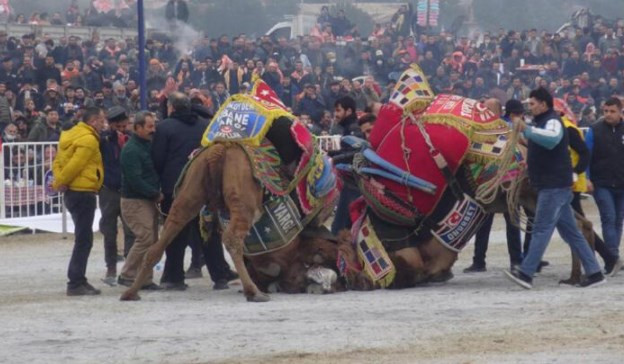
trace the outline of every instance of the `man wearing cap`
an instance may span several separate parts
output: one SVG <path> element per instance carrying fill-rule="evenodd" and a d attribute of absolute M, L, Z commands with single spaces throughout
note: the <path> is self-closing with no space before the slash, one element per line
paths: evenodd
<path fill-rule="evenodd" d="M 489 214 L 481 227 L 477 232 L 475 238 L 475 245 L 472 265 L 465 269 L 463 273 L 470 273 L 483 272 L 487 271 L 485 259 L 489 243 L 489 238 L 493 222 L 494 214 Z M 511 222 L 509 214 L 505 212 L 504 216 L 506 224 L 506 232 L 508 251 L 510 259 L 510 265 L 514 266 L 522 263 L 522 258 L 521 236 L 519 228 Z M 502 118 L 511 125 L 511 118 L 522 117 L 524 114 L 524 108 L 521 102 L 512 98 L 505 104 L 505 114 Z M 485 101 L 485 106 L 497 115 L 501 115 L 501 108 L 499 100 L 492 98 Z"/>
<path fill-rule="evenodd" d="M 120 207 L 121 189 L 122 181 L 120 159 L 122 150 L 129 137 L 125 132 L 129 117 L 123 107 L 115 106 L 108 111 L 107 116 L 109 128 L 101 134 L 100 149 L 102 156 L 104 171 L 104 179 L 102 188 L 99 193 L 101 216 L 99 226 L 104 238 L 105 261 L 107 269 L 105 283 L 113 284 L 117 275 L 116 265 L 118 260 L 117 243 L 117 234 L 118 218 L 122 219 L 124 234 L 124 256 L 127 255 L 134 241 L 134 236 L 122 217 Z"/>

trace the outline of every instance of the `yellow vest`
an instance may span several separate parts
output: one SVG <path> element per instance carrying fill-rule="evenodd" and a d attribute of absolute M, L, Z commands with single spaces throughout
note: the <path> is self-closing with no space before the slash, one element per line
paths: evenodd
<path fill-rule="evenodd" d="M 587 179 L 585 173 L 579 174 L 577 180 L 573 184 L 572 188 L 574 192 L 580 192 L 582 193 L 587 192 Z M 584 135 L 582 131 L 573 123 L 566 117 L 564 116 L 562 120 L 566 128 L 571 128 L 577 131 L 584 141 Z M 571 155 L 572 166 L 574 167 L 578 164 L 579 160 L 579 156 L 577 152 L 570 147 L 569 146 L 570 157 Z"/>

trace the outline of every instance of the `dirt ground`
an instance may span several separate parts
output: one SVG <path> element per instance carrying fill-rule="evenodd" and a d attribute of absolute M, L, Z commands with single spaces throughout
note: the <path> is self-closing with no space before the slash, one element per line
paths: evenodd
<path fill-rule="evenodd" d="M 454 267 L 455 278 L 446 284 L 397 291 L 351 292 L 323 296 L 274 294 L 270 303 L 258 304 L 246 303 L 237 285 L 226 291 L 213 291 L 209 278 L 189 280 L 190 288 L 184 292 L 144 292 L 142 302 L 118 302 L 122 288 L 105 286 L 100 280 L 104 273 L 102 238 L 98 234 L 87 271 L 90 282 L 104 291 L 100 297 L 68 297 L 64 294 L 66 269 L 73 241 L 54 234 L 21 235 L 0 239 L 0 363 L 353 363 L 624 363 L 624 272 L 601 287 L 588 289 L 560 286 L 556 283 L 569 274 L 569 249 L 556 235 L 544 257 L 552 264 L 534 279 L 535 289 L 526 292 L 505 279 L 502 272 L 508 266 L 503 219 L 497 216 L 492 234 L 487 273 L 465 274 L 461 272 L 471 261 L 473 247 L 469 244 Z M 592 221 L 597 222 L 596 211 L 586 203 Z"/>

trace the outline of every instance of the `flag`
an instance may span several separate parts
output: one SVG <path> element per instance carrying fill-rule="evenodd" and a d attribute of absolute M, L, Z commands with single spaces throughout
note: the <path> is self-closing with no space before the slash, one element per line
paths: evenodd
<path fill-rule="evenodd" d="M 284 110 L 288 110 L 281 100 L 272 88 L 266 83 L 260 79 L 255 82 L 255 83 L 251 93 L 252 96 L 264 104 L 267 103 L 274 105 Z"/>

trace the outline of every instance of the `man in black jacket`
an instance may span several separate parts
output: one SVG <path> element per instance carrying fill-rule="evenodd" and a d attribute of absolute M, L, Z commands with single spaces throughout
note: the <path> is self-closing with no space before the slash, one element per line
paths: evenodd
<path fill-rule="evenodd" d="M 589 175 L 594 191 L 594 198 L 599 210 L 601 221 L 604 241 L 612 254 L 619 258 L 619 247 L 622 235 L 622 229 L 624 217 L 624 160 L 622 156 L 624 152 L 624 122 L 622 114 L 622 104 L 620 100 L 614 97 L 606 101 L 603 107 L 604 120 L 595 123 L 589 130 L 586 136 L 586 141 L 591 153 Z M 611 264 L 606 263 L 606 270 L 608 274 L 616 273 L 621 266 L 622 262 L 618 259 Z"/>
<path fill-rule="evenodd" d="M 192 109 L 190 99 L 182 93 L 174 92 L 169 97 L 167 103 L 167 110 L 168 118 L 158 124 L 152 145 L 152 158 L 161 183 L 161 190 L 164 196 L 161 208 L 164 214 L 168 213 L 173 202 L 174 187 L 193 151 L 199 147 L 203 133 L 208 125 L 208 121 L 202 118 Z M 161 282 L 161 286 L 165 289 L 174 290 L 186 290 L 184 266 L 184 254 L 186 246 L 190 242 L 194 243 L 198 236 L 194 230 L 199 230 L 199 221 L 194 218 L 180 233 L 166 249 L 167 258 Z M 223 257 L 222 245 L 218 244 L 215 249 L 221 252 L 220 256 L 213 251 L 204 255 L 208 264 L 218 264 L 224 268 L 220 271 L 229 273 L 229 268 Z M 212 280 L 216 282 L 223 277 L 212 276 Z M 201 246 L 191 246 L 195 249 Z"/>
<path fill-rule="evenodd" d="M 100 135 L 100 147 L 104 169 L 104 182 L 99 194 L 99 202 L 101 213 L 101 218 L 99 224 L 100 230 L 104 237 L 105 262 L 107 269 L 105 283 L 113 285 L 117 275 L 116 269 L 118 258 L 117 246 L 118 218 L 122 219 L 124 238 L 124 256 L 127 256 L 136 238 L 122 217 L 120 204 L 122 179 L 120 161 L 121 151 L 128 138 L 125 131 L 129 119 L 124 109 L 116 106 L 109 110 L 107 116 L 109 128 Z"/>
<path fill-rule="evenodd" d="M 364 139 L 364 137 L 359 125 L 356 113 L 356 104 L 354 99 L 348 96 L 338 99 L 335 103 L 335 119 L 337 121 L 331 134 L 344 136 L 353 135 Z M 349 214 L 349 205 L 361 195 L 357 187 L 349 184 L 345 184 L 340 195 L 334 220 L 331 227 L 332 234 L 336 235 L 342 230 L 351 227 L 351 222 Z"/>

